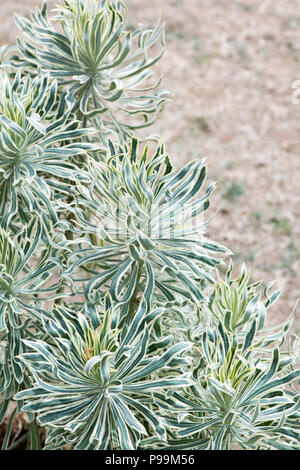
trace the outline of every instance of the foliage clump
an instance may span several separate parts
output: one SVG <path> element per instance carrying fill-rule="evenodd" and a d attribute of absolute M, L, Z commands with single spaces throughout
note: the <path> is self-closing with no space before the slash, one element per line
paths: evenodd
<path fill-rule="evenodd" d="M 223 278 L 220 269 L 232 252 L 208 238 L 206 214 L 215 184 L 207 185 L 205 160 L 192 160 L 179 170 L 174 167 L 163 143 L 157 142 L 154 152 L 150 136 L 136 134 L 155 120 L 167 99 L 167 91 L 158 89 L 160 82 L 148 83 L 154 65 L 162 55 L 164 48 L 164 25 L 159 24 L 152 30 L 126 31 L 126 6 L 119 0 L 60 0 L 55 11 L 56 16 L 49 18 L 46 5 L 32 12 L 30 19 L 16 18 L 22 34 L 14 49 L 0 48 L 1 85 L 0 101 L 0 422 L 14 405 L 2 449 L 18 445 L 9 434 L 16 409 L 28 415 L 28 448 L 97 450 L 176 449 L 213 450 L 246 449 L 299 449 L 300 414 L 299 379 L 299 340 L 289 335 L 293 318 L 273 329 L 267 328 L 268 310 L 279 294 L 268 285 L 263 292 L 244 265 L 237 279 L 232 278 L 232 263 Z M 39 427 L 44 429 L 46 437 L 41 443 Z M 142 140 L 148 141 L 142 149 L 138 142 Z"/>

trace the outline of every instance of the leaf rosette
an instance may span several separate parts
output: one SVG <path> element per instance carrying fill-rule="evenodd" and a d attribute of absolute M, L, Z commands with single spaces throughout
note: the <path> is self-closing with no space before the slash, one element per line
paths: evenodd
<path fill-rule="evenodd" d="M 113 311 L 108 310 L 101 316 L 92 304 L 87 304 L 87 313 L 84 315 L 66 308 L 57 308 L 52 315 L 48 314 L 45 327 L 54 344 L 51 347 L 42 341 L 25 341 L 27 347 L 34 351 L 22 354 L 22 359 L 31 371 L 33 379 L 33 387 L 19 392 L 15 398 L 26 402 L 23 410 L 38 413 L 37 419 L 40 425 L 46 425 L 48 430 L 46 449 L 61 448 L 65 443 L 74 444 L 74 449 L 134 449 L 142 436 L 153 432 L 161 439 L 165 439 L 165 433 L 154 398 L 156 391 L 165 392 L 185 387 L 191 384 L 190 378 L 182 372 L 181 366 L 186 364 L 186 359 L 180 355 L 190 347 L 190 343 L 179 343 L 161 351 L 157 355 L 149 353 L 150 334 L 153 323 L 162 313 L 162 309 L 155 309 L 148 313 L 147 304 L 143 301 L 130 326 L 118 330 L 118 319 Z"/>
<path fill-rule="evenodd" d="M 57 98 L 57 83 L 52 81 L 47 77 L 22 77 L 18 73 L 12 83 L 5 75 L 2 83 L 0 101 L 0 222 L 4 229 L 8 227 L 12 218 L 17 215 L 26 223 L 30 218 L 30 214 L 35 211 L 49 214 L 53 221 L 57 221 L 57 215 L 55 210 L 53 193 L 58 194 L 60 190 L 65 193 L 71 190 L 70 185 L 66 185 L 62 179 L 75 180 L 80 177 L 80 172 L 78 167 L 69 161 L 71 157 L 75 157 L 94 148 L 92 144 L 81 142 L 81 138 L 91 134 L 93 130 L 79 129 L 79 123 L 70 117 L 70 113 L 64 110 L 63 104 L 59 109 Z"/>
<path fill-rule="evenodd" d="M 133 33 L 126 30 L 126 8 L 121 1 L 85 0 L 63 0 L 57 9 L 57 15 L 54 19 L 61 25 L 61 32 L 57 31 L 52 21 L 48 19 L 46 5 L 41 9 L 31 14 L 31 20 L 17 17 L 17 24 L 25 35 L 25 40 L 17 42 L 22 58 L 18 58 L 17 65 L 32 65 L 58 79 L 61 89 L 67 93 L 66 99 L 72 109 L 80 112 L 84 122 L 92 118 L 95 125 L 100 131 L 99 135 L 113 134 L 120 140 L 126 140 L 133 131 L 151 125 L 166 99 L 166 92 L 163 90 L 153 91 L 158 88 L 160 81 L 151 85 L 147 82 L 152 75 L 151 68 L 164 53 L 164 25 L 159 24 L 152 30 L 138 30 Z M 151 58 L 150 51 L 158 42 L 162 46 L 161 51 Z"/>
<path fill-rule="evenodd" d="M 157 291 L 164 301 L 175 301 L 177 294 L 200 302 L 204 298 L 200 281 L 214 282 L 209 271 L 222 262 L 211 255 L 215 253 L 230 253 L 223 246 L 205 239 L 206 225 L 203 215 L 209 204 L 209 197 L 214 188 L 214 184 L 210 185 L 203 194 L 199 195 L 207 174 L 203 160 L 195 160 L 188 163 L 182 170 L 178 171 L 171 166 L 163 147 L 159 147 L 153 158 L 148 158 L 147 146 L 139 159 L 137 155 L 137 142 L 133 140 L 130 151 L 117 154 L 112 146 L 112 158 L 106 163 L 90 162 L 89 171 L 92 182 L 89 188 L 83 185 L 78 187 L 80 193 L 73 210 L 77 231 L 90 234 L 93 246 L 76 250 L 71 254 L 68 261 L 69 268 L 63 275 L 68 277 L 82 266 L 89 274 L 90 279 L 86 285 L 85 294 L 91 300 L 100 295 L 102 290 L 110 283 L 110 293 L 114 301 L 127 305 L 141 289 L 147 302 L 151 302 L 152 293 Z"/>

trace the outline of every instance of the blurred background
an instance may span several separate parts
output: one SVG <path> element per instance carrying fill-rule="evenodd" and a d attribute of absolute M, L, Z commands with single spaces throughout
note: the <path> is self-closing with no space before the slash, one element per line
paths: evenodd
<path fill-rule="evenodd" d="M 160 116 L 154 128 L 165 140 L 172 159 L 180 166 L 190 159 L 205 156 L 207 160 L 209 181 L 218 180 L 218 188 L 212 199 L 211 215 L 218 211 L 209 228 L 209 237 L 225 245 L 234 252 L 235 273 L 239 271 L 242 261 L 250 268 L 255 280 L 260 279 L 266 283 L 275 280 L 275 286 L 283 292 L 270 312 L 270 323 L 274 324 L 287 318 L 300 295 L 300 104 L 295 104 L 300 95 L 291 85 L 300 78 L 300 0 L 127 0 L 130 30 L 140 23 L 147 27 L 153 27 L 160 13 L 167 24 L 166 51 L 155 70 L 164 75 L 163 87 L 172 90 L 175 96 Z M 27 16 L 32 6 L 43 4 L 38 0 L 0 0 L 0 45 L 14 43 L 17 34 L 13 18 L 14 11 Z M 296 312 L 296 329 L 300 334 L 300 305 Z"/>

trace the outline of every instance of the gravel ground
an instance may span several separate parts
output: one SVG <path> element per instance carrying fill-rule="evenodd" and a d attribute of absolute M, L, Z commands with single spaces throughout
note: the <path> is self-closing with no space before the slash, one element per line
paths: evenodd
<path fill-rule="evenodd" d="M 281 289 L 282 295 L 272 309 L 271 323 L 286 319 L 300 296 L 300 158 L 300 105 L 294 104 L 292 83 L 300 78 L 300 0 L 163 0 L 127 0 L 130 26 L 140 22 L 147 26 L 153 26 L 160 12 L 167 23 L 167 50 L 157 69 L 157 73 L 164 73 L 164 87 L 173 91 L 175 96 L 158 120 L 154 130 L 163 136 L 172 157 L 180 166 L 192 158 L 203 156 L 207 159 L 209 180 L 218 180 L 218 189 L 213 198 L 212 213 L 218 211 L 209 228 L 209 236 L 229 247 L 234 253 L 235 270 L 244 260 L 256 279 L 275 280 L 276 287 Z M 14 42 L 16 32 L 13 22 L 13 12 L 27 14 L 31 7 L 42 2 L 31 0 L 0 0 L 0 17 L 1 21 L 0 44 Z M 296 329 L 300 331 L 300 306 L 296 312 Z"/>

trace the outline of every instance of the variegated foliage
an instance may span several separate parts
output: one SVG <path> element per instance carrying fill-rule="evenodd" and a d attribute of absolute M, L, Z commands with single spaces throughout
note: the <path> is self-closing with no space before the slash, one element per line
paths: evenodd
<path fill-rule="evenodd" d="M 46 448 L 56 449 L 67 443 L 73 444 L 75 449 L 136 449 L 142 436 L 155 434 L 161 439 L 165 439 L 166 432 L 160 418 L 159 408 L 155 402 L 155 394 L 188 386 L 192 382 L 187 374 L 182 374 L 182 367 L 187 361 L 180 355 L 192 345 L 186 341 L 167 348 L 151 342 L 151 331 L 154 321 L 162 314 L 162 309 L 155 309 L 149 312 L 146 302 L 143 301 L 132 322 L 119 329 L 119 319 L 116 313 L 109 308 L 101 316 L 93 305 L 87 305 L 86 314 L 74 313 L 69 309 L 58 308 L 48 315 L 45 327 L 49 335 L 55 342 L 55 346 L 51 346 L 41 341 L 25 341 L 26 346 L 32 351 L 22 355 L 23 360 L 32 373 L 33 387 L 18 393 L 16 398 L 26 401 L 24 411 L 38 412 L 38 422 L 49 429 Z"/>
<path fill-rule="evenodd" d="M 29 19 L 16 19 L 26 38 L 18 41 L 19 56 L 12 59 L 10 50 L 0 49 L 1 86 L 0 100 L 0 424 L 13 403 L 30 417 L 28 448 L 37 450 L 40 446 L 36 423 L 45 429 L 48 449 L 110 449 L 300 449 L 299 339 L 290 335 L 293 315 L 275 329 L 266 327 L 267 311 L 279 295 L 266 286 L 263 296 L 244 266 L 238 279 L 232 279 L 232 264 L 223 281 L 217 268 L 230 251 L 207 238 L 205 215 L 215 184 L 205 187 L 206 169 L 203 159 L 190 161 L 180 170 L 174 168 L 162 143 L 154 155 L 146 147 L 140 154 L 137 138 L 129 138 L 135 129 L 151 124 L 165 99 L 164 93 L 145 84 L 162 52 L 150 58 L 150 49 L 163 41 L 163 26 L 158 25 L 154 30 L 131 33 L 125 30 L 126 8 L 118 0 L 59 0 L 56 12 L 60 30 L 48 19 L 46 7 L 34 11 Z M 10 417 L 1 449 L 18 446 L 10 437 L 16 409 Z M 141 124 L 134 120 L 141 114 L 145 121 Z"/>
<path fill-rule="evenodd" d="M 23 364 L 19 361 L 18 357 L 25 349 L 23 339 L 28 338 L 35 338 L 37 334 L 44 337 L 45 333 L 41 330 L 40 307 L 43 302 L 59 296 L 60 282 L 55 281 L 53 275 L 61 270 L 60 262 L 56 250 L 52 248 L 47 239 L 42 240 L 42 235 L 45 231 L 41 219 L 36 216 L 31 221 L 18 235 L 13 235 L 0 228 L 0 340 L 1 347 L 0 376 L 0 393 L 4 392 L 7 400 L 21 383 L 25 380 Z"/>
<path fill-rule="evenodd" d="M 176 294 L 182 297 L 191 298 L 197 303 L 205 299 L 202 290 L 205 281 L 214 283 L 210 271 L 221 262 L 212 255 L 216 253 L 229 253 L 225 248 L 206 239 L 206 223 L 203 215 L 209 204 L 209 197 L 214 188 L 213 183 L 201 194 L 202 187 L 205 181 L 206 171 L 203 160 L 193 160 L 179 171 L 171 165 L 163 145 L 159 146 L 155 155 L 150 158 L 146 147 L 140 156 L 138 155 L 137 142 L 133 140 L 129 152 L 117 152 L 111 147 L 112 156 L 107 163 L 88 162 L 91 186 L 78 185 L 80 195 L 74 203 L 73 213 L 78 232 L 92 235 L 91 246 L 75 250 L 68 258 L 69 269 L 65 272 L 65 276 L 78 273 L 78 268 L 84 267 L 91 279 L 86 283 L 85 294 L 89 300 L 97 300 L 102 290 L 110 286 L 110 293 L 114 301 L 123 305 L 125 313 L 133 300 L 137 300 L 141 292 L 150 306 L 154 291 L 157 299 L 163 302 L 176 302 Z M 80 245 L 84 245 L 84 240 L 79 239 Z"/>
<path fill-rule="evenodd" d="M 14 48 L 10 47 L 3 45 L 5 46 L 0 46 L 0 69 L 5 69 L 9 64 L 9 59 L 13 52 Z"/>
<path fill-rule="evenodd" d="M 81 116 L 84 123 L 91 118 L 98 129 L 102 141 L 108 133 L 122 141 L 138 129 L 151 125 L 166 99 L 167 95 L 166 91 L 157 89 L 160 82 L 151 84 L 148 78 L 152 76 L 151 67 L 160 59 L 164 50 L 164 25 L 159 24 L 152 30 L 139 29 L 132 33 L 126 30 L 126 7 L 121 1 L 93 0 L 62 0 L 56 11 L 57 15 L 50 21 L 48 17 L 46 6 L 33 12 L 30 20 L 17 17 L 17 23 L 26 38 L 18 41 L 20 53 L 17 64 L 23 67 L 34 66 L 43 73 L 49 73 L 53 77 L 58 79 L 62 91 L 66 92 L 66 100 L 69 106 Z M 160 42 L 160 49 L 152 58 L 151 49 Z M 55 28 L 54 20 L 60 24 L 61 32 Z"/>
<path fill-rule="evenodd" d="M 176 404 L 181 403 L 185 410 L 174 409 L 171 418 L 172 408 L 165 415 L 164 423 L 169 429 L 167 443 L 158 442 L 156 438 L 144 439 L 141 444 L 143 448 L 157 447 L 168 449 L 227 450 L 233 449 L 260 450 L 276 449 L 287 450 L 299 449 L 300 425 L 300 398 L 297 383 L 299 383 L 300 371 L 297 367 L 300 355 L 299 339 L 291 340 L 288 352 L 278 350 L 285 340 L 293 319 L 288 319 L 285 323 L 274 328 L 266 328 L 265 323 L 267 310 L 278 294 L 277 291 L 261 302 L 253 284 L 249 284 L 249 274 L 244 267 L 238 280 L 230 280 L 231 267 L 227 274 L 227 279 L 216 286 L 210 305 L 211 316 L 207 311 L 205 328 L 195 328 L 189 337 L 194 344 L 193 386 L 180 394 L 176 391 L 173 396 Z M 247 311 L 247 320 L 235 325 L 234 332 L 229 318 L 234 319 L 238 311 L 243 314 L 243 320 Z M 219 315 L 214 315 L 217 310 Z"/>
<path fill-rule="evenodd" d="M 84 309 L 60 308 L 45 316 L 45 327 L 50 338 L 55 338 L 56 348 L 41 341 L 25 341 L 29 351 L 21 357 L 32 373 L 33 387 L 17 394 L 16 399 L 25 400 L 24 410 L 38 413 L 39 424 L 48 426 L 47 448 L 57 449 L 68 443 L 76 449 L 123 449 L 144 448 L 215 450 L 227 450 L 238 446 L 242 449 L 297 449 L 299 442 L 300 395 L 293 386 L 300 375 L 300 370 L 296 368 L 299 357 L 298 342 L 291 343 L 290 351 L 280 353 L 278 347 L 282 344 L 291 325 L 291 319 L 274 334 L 268 331 L 254 308 L 247 327 L 241 326 L 232 334 L 221 321 L 212 316 L 206 318 L 207 325 L 200 334 L 198 328 L 185 332 L 190 341 L 181 343 L 164 330 L 162 338 L 157 324 L 169 309 L 156 308 L 150 312 L 144 298 L 130 323 L 123 322 L 119 310 L 112 310 L 113 301 L 106 298 L 106 305 L 101 310 L 88 302 Z M 224 282 L 228 292 L 234 295 L 234 286 Z M 243 294 L 239 293 L 237 301 L 243 301 Z M 248 278 L 245 269 L 240 279 Z M 195 318 L 195 312 L 190 311 L 190 315 Z"/>
<path fill-rule="evenodd" d="M 57 220 L 57 216 L 53 202 L 55 197 L 61 192 L 65 194 L 71 192 L 71 186 L 65 184 L 64 180 L 77 180 L 80 176 L 79 168 L 70 161 L 71 157 L 85 153 L 87 149 L 94 149 L 93 145 L 77 140 L 91 134 L 91 130 L 79 128 L 79 122 L 70 119 L 70 113 L 57 103 L 57 83 L 52 81 L 47 77 L 38 77 L 34 79 L 17 74 L 12 83 L 6 75 L 2 76 L 0 102 L 0 223 L 3 228 L 7 228 L 12 218 L 19 219 L 26 222 L 33 212 L 45 213 L 45 219 Z"/>

